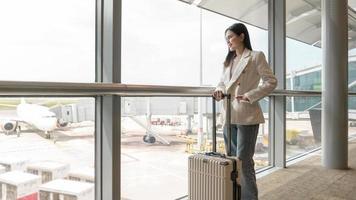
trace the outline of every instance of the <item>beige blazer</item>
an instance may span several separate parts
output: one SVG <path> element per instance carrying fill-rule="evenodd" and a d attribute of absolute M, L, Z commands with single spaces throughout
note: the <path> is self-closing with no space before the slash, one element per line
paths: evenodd
<path fill-rule="evenodd" d="M 264 52 L 252 51 L 245 48 L 240 60 L 232 73 L 230 72 L 232 67 L 233 66 L 225 67 L 221 76 L 220 81 L 216 89 L 222 91 L 222 92 L 231 94 L 231 124 L 249 125 L 263 123 L 264 123 L 264 119 L 262 111 L 258 101 L 266 96 L 276 88 L 277 84 L 277 80 L 271 70 L 263 53 Z M 238 102 L 235 98 L 236 95 L 246 95 L 250 102 L 242 101 Z M 226 104 L 224 100 L 224 108 L 221 116 L 225 116 Z M 259 85 L 261 79 L 263 83 Z M 231 79 L 230 78 L 230 73 L 232 74 Z M 225 125 L 225 118 L 224 120 L 223 119 Z"/>

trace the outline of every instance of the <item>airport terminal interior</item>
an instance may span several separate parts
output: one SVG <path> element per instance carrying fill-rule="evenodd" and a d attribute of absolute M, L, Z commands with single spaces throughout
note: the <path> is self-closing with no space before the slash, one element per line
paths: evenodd
<path fill-rule="evenodd" d="M 278 86 L 273 92 L 259 101 L 265 121 L 259 128 L 255 149 L 254 159 L 260 200 L 356 200 L 356 0 L 148 0 L 93 0 L 89 1 L 55 0 L 0 0 L 0 17 L 3 21 L 0 36 L 0 180 L 0 200 L 208 200 L 201 197 L 189 197 L 189 173 L 188 158 L 195 154 L 211 152 L 213 148 L 213 131 L 216 130 L 216 151 L 223 154 L 227 151 L 224 143 L 222 101 L 218 102 L 214 111 L 212 93 L 220 79 L 227 50 L 225 29 L 235 23 L 244 23 L 248 29 L 253 50 L 263 52 L 278 81 Z"/>

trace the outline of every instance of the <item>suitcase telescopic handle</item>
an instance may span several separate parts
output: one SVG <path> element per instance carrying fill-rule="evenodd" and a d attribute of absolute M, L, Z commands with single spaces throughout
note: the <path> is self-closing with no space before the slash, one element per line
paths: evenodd
<path fill-rule="evenodd" d="M 227 138 L 229 142 L 227 142 L 227 155 L 230 156 L 231 156 L 231 95 L 229 94 L 223 94 L 223 98 L 225 99 L 226 97 L 226 102 L 227 106 L 225 114 L 226 114 L 226 119 L 225 117 L 227 128 Z M 213 144 L 212 149 L 213 147 L 213 152 L 216 152 L 216 142 L 217 144 L 216 137 L 216 102 L 214 96 L 212 99 L 212 121 L 213 125 L 212 132 L 212 140 Z"/>

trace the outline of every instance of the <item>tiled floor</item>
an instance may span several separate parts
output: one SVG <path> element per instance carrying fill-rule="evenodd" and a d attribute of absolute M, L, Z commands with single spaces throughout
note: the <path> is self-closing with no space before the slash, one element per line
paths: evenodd
<path fill-rule="evenodd" d="M 259 197 L 260 200 L 334 200 L 356 200 L 356 141 L 351 141 L 349 144 L 349 170 L 331 170 L 321 167 L 321 159 L 320 155 L 316 155 L 290 166 L 286 169 L 282 169 L 258 179 Z"/>

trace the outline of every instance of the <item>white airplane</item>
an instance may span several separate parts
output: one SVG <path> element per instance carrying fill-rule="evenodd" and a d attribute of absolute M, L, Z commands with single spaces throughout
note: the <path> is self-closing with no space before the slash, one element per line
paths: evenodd
<path fill-rule="evenodd" d="M 61 120 L 56 117 L 55 113 L 50 111 L 48 107 L 43 106 L 35 104 L 26 103 L 24 99 L 21 99 L 21 103 L 16 106 L 17 118 L 10 118 L 0 119 L 0 125 L 2 130 L 7 134 L 13 132 L 17 132 L 18 136 L 19 136 L 21 129 L 20 123 L 27 124 L 35 128 L 45 132 L 46 137 L 50 139 L 50 132 L 57 128 L 67 126 L 68 123 Z M 14 105 L 7 105 L 2 104 L 2 106 L 16 107 Z"/>

